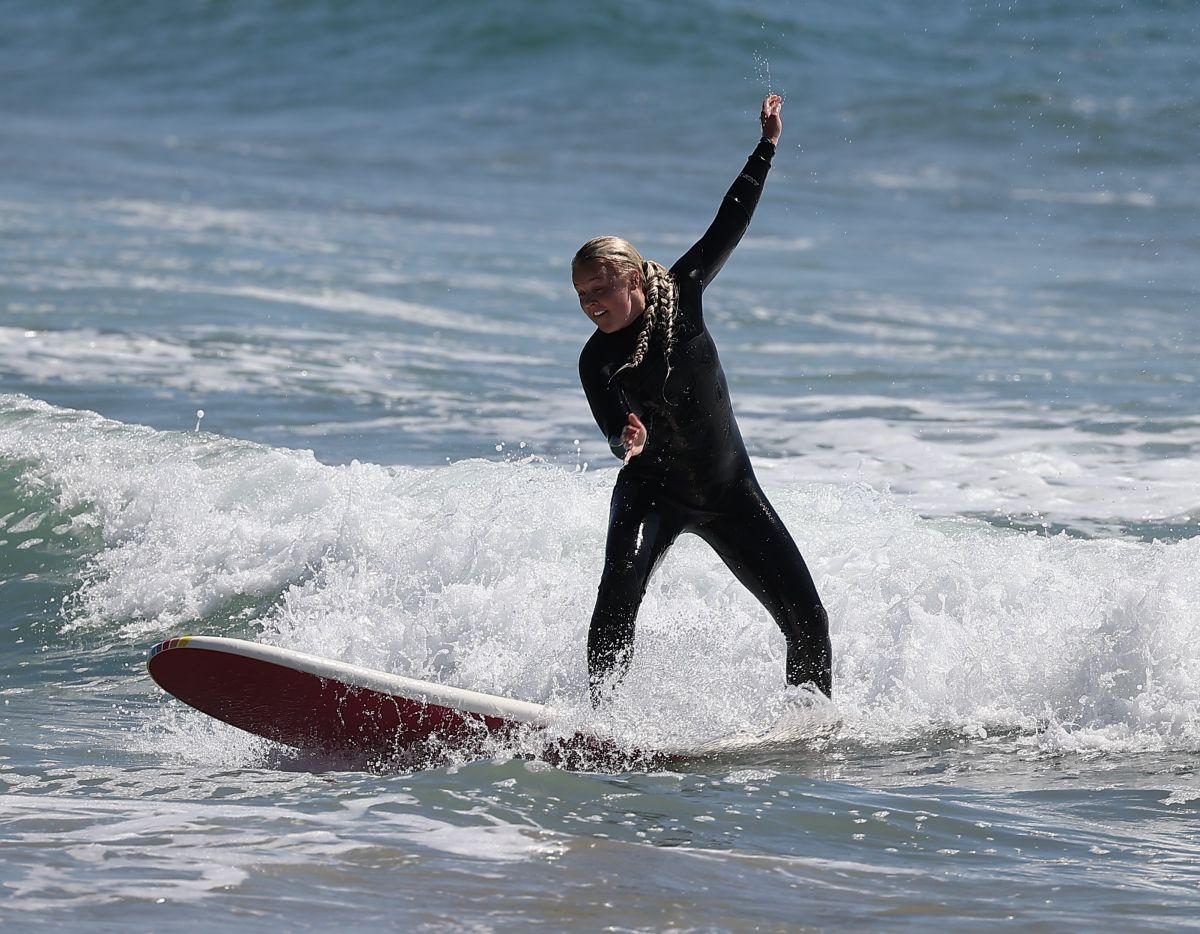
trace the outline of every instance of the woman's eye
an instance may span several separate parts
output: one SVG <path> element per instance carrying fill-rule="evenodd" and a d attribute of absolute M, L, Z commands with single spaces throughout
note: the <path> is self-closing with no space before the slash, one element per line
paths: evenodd
<path fill-rule="evenodd" d="M 613 292 L 615 285 L 611 283 L 585 292 L 579 292 L 578 297 L 581 304 L 586 304 L 598 300 L 603 296 L 609 295 Z"/>

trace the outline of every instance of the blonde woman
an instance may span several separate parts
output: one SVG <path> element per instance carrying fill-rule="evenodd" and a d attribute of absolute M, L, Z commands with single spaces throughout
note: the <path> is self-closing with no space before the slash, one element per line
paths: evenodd
<path fill-rule="evenodd" d="M 688 530 L 709 543 L 741 583 L 761 601 L 783 632 L 787 648 L 785 676 L 789 685 L 809 684 L 831 695 L 831 655 L 827 616 L 799 550 L 758 484 L 736 422 L 716 347 L 702 317 L 702 295 L 745 232 L 765 181 L 782 127 L 780 96 L 770 94 L 762 104 L 760 123 L 763 135 L 702 238 L 669 269 L 644 259 L 632 245 L 617 237 L 597 237 L 582 246 L 572 261 L 572 277 L 583 312 L 598 328 L 580 353 L 580 376 L 591 410 L 615 455 L 623 461 L 612 496 L 604 566 L 588 637 L 589 682 L 593 704 L 600 704 L 626 672 L 632 656 L 635 618 L 651 573 L 677 535 Z"/>

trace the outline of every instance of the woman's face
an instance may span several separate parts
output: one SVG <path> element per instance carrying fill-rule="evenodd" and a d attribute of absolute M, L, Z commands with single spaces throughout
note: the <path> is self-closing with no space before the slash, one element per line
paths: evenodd
<path fill-rule="evenodd" d="M 623 277 L 606 263 L 597 262 L 579 266 L 575 271 L 573 279 L 582 311 L 602 332 L 611 333 L 623 329 L 643 314 L 645 307 L 645 297 L 639 277 L 635 272 Z"/>

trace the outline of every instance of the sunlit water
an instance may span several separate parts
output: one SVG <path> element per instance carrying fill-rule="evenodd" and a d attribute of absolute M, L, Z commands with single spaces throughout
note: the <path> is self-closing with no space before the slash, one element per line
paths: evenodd
<path fill-rule="evenodd" d="M 1200 401 L 1195 271 L 1200 250 L 1196 17 L 1188 4 L 774 6 L 757 12 L 722 3 L 444 9 L 401 15 L 389 4 L 210 5 L 36 4 L 21 0 L 0 32 L 0 384 L 1 920 L 25 928 L 527 927 L 760 929 L 1030 925 L 1121 929 L 1191 922 L 1197 913 L 1200 719 Z M 668 263 L 700 234 L 756 137 L 755 108 L 768 87 L 785 95 L 785 137 L 750 233 L 705 299 L 757 473 L 807 558 L 832 619 L 836 701 L 814 708 L 782 688 L 783 641 L 763 610 L 698 539 L 683 537 L 653 580 L 640 615 L 636 661 L 614 708 L 595 714 L 586 703 L 585 645 L 615 468 L 578 388 L 575 360 L 590 327 L 575 308 L 566 265 L 582 239 L 617 232 Z M 473 762 L 448 754 L 426 765 L 318 759 L 271 746 L 165 699 L 144 674 L 147 647 L 184 631 L 255 639 L 387 671 L 549 704 L 561 719 L 636 749 L 674 748 L 683 758 L 601 772 L 556 770 L 518 743 Z"/>

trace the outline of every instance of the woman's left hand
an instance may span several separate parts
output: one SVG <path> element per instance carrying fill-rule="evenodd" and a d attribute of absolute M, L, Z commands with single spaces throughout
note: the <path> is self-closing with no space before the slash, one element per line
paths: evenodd
<path fill-rule="evenodd" d="M 648 435 L 646 427 L 635 413 L 630 412 L 622 436 L 622 442 L 626 451 L 623 463 L 628 464 L 632 459 L 643 451 Z"/>
<path fill-rule="evenodd" d="M 782 129 L 781 110 L 783 101 L 781 96 L 777 94 L 770 94 L 763 100 L 760 117 L 760 123 L 764 137 L 770 139 L 772 143 L 777 145 Z"/>

